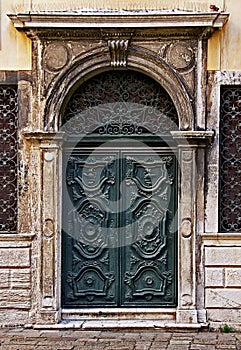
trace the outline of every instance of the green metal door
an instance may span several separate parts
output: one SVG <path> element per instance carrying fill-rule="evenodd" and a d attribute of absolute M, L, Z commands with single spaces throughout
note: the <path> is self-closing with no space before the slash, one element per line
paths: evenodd
<path fill-rule="evenodd" d="M 67 163 L 65 176 L 67 189 L 63 195 L 63 220 L 64 226 L 62 248 L 63 257 L 62 262 L 62 307 L 67 308 L 78 308 L 84 306 L 92 307 L 149 306 L 176 306 L 176 222 L 175 218 L 177 198 L 176 173 L 176 162 L 175 155 L 168 149 L 156 148 L 150 149 L 141 147 L 137 149 L 125 147 L 96 149 L 96 146 L 86 148 L 76 148 L 71 153 L 66 150 L 65 158 Z"/>

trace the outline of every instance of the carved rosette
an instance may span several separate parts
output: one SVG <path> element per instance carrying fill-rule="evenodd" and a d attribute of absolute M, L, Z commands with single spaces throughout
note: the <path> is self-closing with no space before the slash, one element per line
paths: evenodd
<path fill-rule="evenodd" d="M 180 71 L 180 72 L 189 70 L 194 66 L 195 62 L 195 56 L 193 48 L 187 43 L 183 42 L 174 42 L 167 48 L 166 57 L 168 63 L 176 70 Z"/>
<path fill-rule="evenodd" d="M 197 43 L 193 41 L 183 41 L 178 40 L 174 41 L 165 42 L 161 43 L 161 46 L 158 51 L 159 56 L 173 69 L 174 69 L 183 81 L 188 88 L 191 94 L 194 95 L 195 91 L 195 80 L 196 54 L 197 46 L 196 48 Z"/>
<path fill-rule="evenodd" d="M 42 60 L 42 67 L 44 71 L 44 83 L 45 91 L 47 91 L 48 90 L 51 83 L 56 76 L 57 75 L 67 66 L 70 60 L 70 54 L 69 49 L 67 45 L 61 42 L 53 42 L 47 45 L 46 45 L 43 51 Z"/>
<path fill-rule="evenodd" d="M 45 49 L 43 55 L 43 65 L 44 69 L 53 72 L 57 72 L 62 69 L 66 66 L 69 60 L 69 54 L 67 46 L 61 43 L 50 43 Z"/>

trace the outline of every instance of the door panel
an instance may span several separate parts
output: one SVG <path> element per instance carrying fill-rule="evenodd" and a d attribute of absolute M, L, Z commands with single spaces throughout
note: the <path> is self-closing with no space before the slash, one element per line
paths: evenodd
<path fill-rule="evenodd" d="M 141 151 L 133 153 L 122 151 L 121 157 L 126 165 L 126 193 L 125 198 L 128 202 L 128 208 L 123 218 L 125 221 L 123 237 L 129 240 L 123 245 L 122 252 L 121 266 L 122 270 L 121 276 L 122 282 L 122 305 L 148 306 L 175 305 L 175 238 L 174 233 L 171 227 L 174 223 L 175 205 L 174 196 L 175 186 L 174 182 L 175 174 L 175 159 L 174 155 L 162 154 L 159 150 L 154 151 Z M 130 232 L 133 239 L 129 239 Z"/>
<path fill-rule="evenodd" d="M 117 306 L 118 295 L 118 282 L 119 260 L 117 257 L 119 253 L 112 243 L 116 241 L 116 233 L 114 227 L 118 227 L 118 217 L 115 212 L 112 216 L 109 205 L 110 201 L 115 203 L 118 195 L 116 188 L 118 181 L 117 161 L 118 152 L 101 152 L 90 156 L 91 150 L 77 150 L 70 155 L 66 154 L 67 168 L 66 174 L 67 190 L 64 194 L 64 204 L 69 203 L 64 209 L 63 218 L 65 224 L 65 231 L 63 235 L 63 305 L 66 307 L 78 307 L 82 305 L 97 305 L 101 306 L 110 305 Z"/>
<path fill-rule="evenodd" d="M 63 307 L 80 307 L 84 305 L 95 306 L 174 306 L 176 301 L 176 239 L 175 235 L 176 185 L 176 170 L 175 155 L 166 150 L 157 149 L 154 153 L 147 150 L 133 150 L 125 148 L 113 150 L 108 149 L 96 152 L 92 149 L 77 149 L 71 154 L 66 153 L 67 165 L 66 177 L 67 187 L 63 197 L 63 219 L 65 228 L 63 234 L 63 270 L 62 289 L 63 297 L 62 301 Z"/>

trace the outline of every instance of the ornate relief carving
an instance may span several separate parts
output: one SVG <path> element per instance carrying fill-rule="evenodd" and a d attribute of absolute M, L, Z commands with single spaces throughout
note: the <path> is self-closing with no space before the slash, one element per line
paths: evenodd
<path fill-rule="evenodd" d="M 125 296 L 127 300 L 131 301 L 136 297 L 144 297 L 147 301 L 151 301 L 154 296 L 164 296 L 166 293 L 166 288 L 167 284 L 172 282 L 172 276 L 171 272 L 161 274 L 159 267 L 149 262 L 146 266 L 141 266 L 135 273 L 127 272 L 125 274 L 124 280 L 128 287 L 128 289 Z"/>
<path fill-rule="evenodd" d="M 193 154 L 192 150 L 184 150 L 182 153 L 182 159 L 183 161 L 188 163 L 193 161 Z"/>
<path fill-rule="evenodd" d="M 44 308 L 44 299 L 47 298 L 52 298 L 54 294 L 54 261 L 55 257 L 54 250 L 54 244 L 53 240 L 54 232 L 54 227 L 53 223 L 51 219 L 47 219 L 46 221 L 45 219 L 43 234 L 44 234 L 43 241 L 42 249 L 43 253 L 42 264 L 42 280 L 43 306 Z M 51 305 L 45 305 L 48 307 Z"/>
<path fill-rule="evenodd" d="M 125 149 L 117 149 L 95 155 L 85 149 L 81 149 L 70 156 L 67 171 L 67 182 L 70 198 L 74 208 L 67 210 L 69 223 L 68 236 L 64 236 L 66 250 L 63 282 L 66 286 L 64 293 L 66 305 L 118 305 L 168 305 L 173 305 L 175 301 L 175 284 L 173 280 L 175 275 L 174 246 L 172 242 L 174 237 L 170 228 L 174 219 L 175 203 L 173 196 L 173 182 L 175 171 L 175 163 L 173 154 L 162 153 L 155 157 L 147 151 L 137 152 L 133 157 L 133 151 Z M 121 288 L 120 297 L 117 288 Z M 92 197 L 92 190 L 96 195 Z"/>
<path fill-rule="evenodd" d="M 182 237 L 187 238 L 191 237 L 192 233 L 192 222 L 191 218 L 184 218 L 183 220 L 182 218 L 181 229 L 181 233 Z"/>
<path fill-rule="evenodd" d="M 53 237 L 54 233 L 54 224 L 52 219 L 45 219 L 44 225 L 44 229 L 43 231 L 44 237 L 45 239 L 49 239 Z"/>
<path fill-rule="evenodd" d="M 73 295 L 72 296 L 73 299 L 80 297 L 84 297 L 90 302 L 94 301 L 95 297 L 104 297 L 108 300 L 113 299 L 113 296 L 109 289 L 111 285 L 115 280 L 114 272 L 103 273 L 99 267 L 89 266 L 83 266 L 77 274 L 69 273 L 67 279 L 68 284 L 71 286 Z"/>
<path fill-rule="evenodd" d="M 157 220 L 158 214 L 158 210 L 153 210 L 154 212 L 156 211 L 155 216 L 147 213 L 147 214 L 142 215 L 138 221 L 138 230 L 140 237 L 133 245 L 133 247 L 136 251 L 141 257 L 146 259 L 155 258 L 159 255 L 161 251 L 166 245 L 166 237 L 164 233 L 166 229 L 166 219 L 164 216 L 161 220 Z"/>
<path fill-rule="evenodd" d="M 195 57 L 193 49 L 191 46 L 184 42 L 174 42 L 168 47 L 166 55 L 167 55 L 167 61 L 174 69 L 182 71 L 185 70 L 192 68 L 195 62 Z"/>
<path fill-rule="evenodd" d="M 182 306 L 185 307 L 193 305 L 192 296 L 189 294 L 182 294 L 181 299 Z"/>
<path fill-rule="evenodd" d="M 69 58 L 69 53 L 67 48 L 68 47 L 61 43 L 50 43 L 45 49 L 43 55 L 43 64 L 44 68 L 51 71 L 56 72 L 64 68 L 68 62 Z"/>
<path fill-rule="evenodd" d="M 162 87 L 150 78 L 139 73 L 131 71 L 111 72 L 98 75 L 90 79 L 80 86 L 73 95 L 65 111 L 62 122 L 64 131 L 70 134 L 87 134 L 94 132 L 103 135 L 131 135 L 136 134 L 138 135 L 149 132 L 155 134 L 167 131 L 177 127 L 178 123 L 178 116 L 174 105 L 170 97 Z"/>
<path fill-rule="evenodd" d="M 158 47 L 157 52 L 163 60 L 165 60 L 168 65 L 175 70 L 181 79 L 186 85 L 190 93 L 194 96 L 195 84 L 196 75 L 195 77 L 196 58 L 197 42 L 193 40 L 181 41 L 177 41 L 161 42 Z"/>

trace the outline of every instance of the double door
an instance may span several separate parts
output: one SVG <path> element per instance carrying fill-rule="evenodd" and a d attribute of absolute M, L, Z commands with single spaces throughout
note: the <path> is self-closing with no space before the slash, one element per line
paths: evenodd
<path fill-rule="evenodd" d="M 146 147 L 135 149 L 131 147 L 101 147 L 80 147 L 71 152 L 67 149 L 64 156 L 63 185 L 63 222 L 62 245 L 62 304 L 63 308 L 98 307 L 109 307 L 134 306 L 138 307 L 157 306 L 176 306 L 176 205 L 177 201 L 176 176 L 176 165 L 175 154 L 164 148 Z"/>

